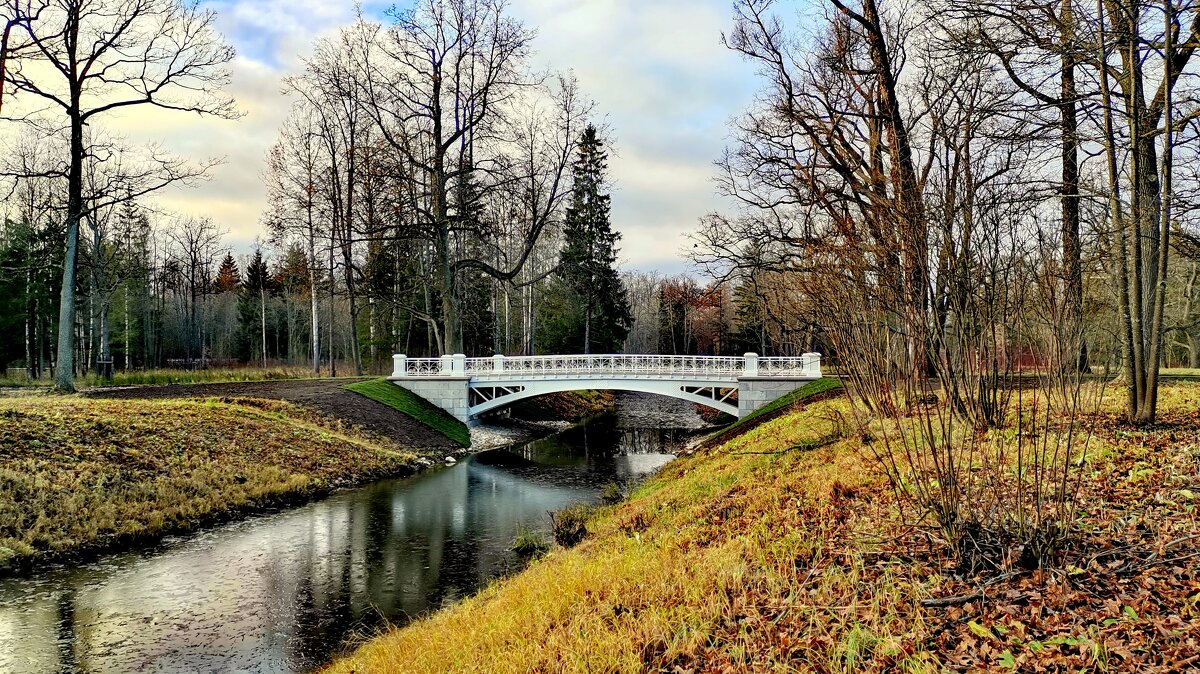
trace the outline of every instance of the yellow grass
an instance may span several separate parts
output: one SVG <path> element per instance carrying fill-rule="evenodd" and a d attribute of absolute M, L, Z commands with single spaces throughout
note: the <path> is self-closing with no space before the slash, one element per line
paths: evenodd
<path fill-rule="evenodd" d="M 338 485 L 407 471 L 414 456 L 387 441 L 364 434 L 283 402 L 254 400 L 215 401 L 124 401 L 47 396 L 0 399 L 0 571 L 51 557 L 110 546 L 190 528 L 248 509 L 316 494 Z"/>
<path fill-rule="evenodd" d="M 700 654 L 736 665 L 751 660 L 769 669 L 787 670 L 797 643 L 757 644 L 753 623 L 769 612 L 809 631 L 815 626 L 827 633 L 837 624 L 846 638 L 813 644 L 811 657 L 851 672 L 861 649 L 893 648 L 899 637 L 919 627 L 908 588 L 881 586 L 869 597 L 859 587 L 860 551 L 848 551 L 825 528 L 833 488 L 866 492 L 883 488 L 880 477 L 848 441 L 811 452 L 753 455 L 824 437 L 831 429 L 827 413 L 845 402 L 832 400 L 761 425 L 714 452 L 678 459 L 621 505 L 603 510 L 589 528 L 596 533 L 573 550 L 556 550 L 519 575 L 496 584 L 456 606 L 378 638 L 328 668 L 330 672 L 636 672 L 692 660 Z M 813 581 L 808 570 L 849 553 L 847 563 Z M 790 590 L 807 584 L 813 594 L 799 597 Z M 764 597 L 777 605 L 762 607 Z"/>
<path fill-rule="evenodd" d="M 717 448 L 676 460 L 621 504 L 600 510 L 588 527 L 594 533 L 573 550 L 556 549 L 518 575 L 498 582 L 459 604 L 372 639 L 325 669 L 326 674 L 410 672 L 555 672 L 740 671 L 771 672 L 942 671 L 942 661 L 919 599 L 939 594 L 948 580 L 937 573 L 905 574 L 904 562 L 872 555 L 883 532 L 898 519 L 885 479 L 856 436 L 814 450 L 778 452 L 794 445 L 828 436 L 846 400 L 822 401 L 766 422 Z M 1196 406 L 1200 385 L 1182 384 L 1163 388 L 1163 409 Z M 1094 452 L 1095 470 L 1104 470 L 1105 452 Z"/>

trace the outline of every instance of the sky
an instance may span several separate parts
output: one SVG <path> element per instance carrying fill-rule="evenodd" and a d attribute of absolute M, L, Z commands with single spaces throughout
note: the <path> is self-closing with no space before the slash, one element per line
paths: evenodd
<path fill-rule="evenodd" d="M 730 0 L 511 0 L 509 13 L 537 31 L 532 65 L 538 69 L 572 70 L 611 133 L 612 225 L 623 234 L 621 261 L 625 268 L 673 274 L 690 269 L 681 255 L 700 217 L 723 206 L 712 184 L 713 163 L 728 142 L 728 120 L 747 106 L 756 88 L 752 67 L 720 44 L 720 36 L 731 24 Z M 280 90 L 281 78 L 298 70 L 314 39 L 352 21 L 356 5 L 349 0 L 205 0 L 218 14 L 218 27 L 238 52 L 228 90 L 246 115 L 235 121 L 199 119 L 192 115 L 139 110 L 113 122 L 119 133 L 157 143 L 193 158 L 222 157 L 225 162 L 208 181 L 190 189 L 173 189 L 156 197 L 160 206 L 183 215 L 209 216 L 228 232 L 227 242 L 242 253 L 263 233 L 258 221 L 265 206 L 264 158 L 289 107 Z M 382 19 L 390 3 L 367 2 L 363 12 Z"/>

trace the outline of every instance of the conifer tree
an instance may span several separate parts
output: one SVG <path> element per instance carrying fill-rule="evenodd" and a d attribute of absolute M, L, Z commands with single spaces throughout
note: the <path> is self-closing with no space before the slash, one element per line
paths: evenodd
<path fill-rule="evenodd" d="M 214 291 L 218 294 L 237 291 L 241 286 L 241 282 L 240 273 L 236 262 L 230 252 L 227 252 L 218 270 L 217 276 L 214 283 Z"/>
<path fill-rule="evenodd" d="M 575 335 L 582 331 L 583 354 L 592 353 L 593 347 L 601 351 L 615 351 L 620 347 L 628 333 L 632 318 L 627 295 L 615 266 L 620 234 L 612 230 L 610 219 L 610 197 L 606 192 L 607 153 L 595 125 L 589 125 L 582 133 L 572 168 L 573 184 L 571 204 L 567 211 L 564 228 L 564 247 L 561 253 L 559 276 L 578 301 L 581 324 L 574 331 Z"/>
<path fill-rule="evenodd" d="M 247 361 L 253 358 L 255 349 L 259 351 L 258 358 L 265 369 L 267 362 L 267 318 L 266 305 L 267 297 L 275 291 L 275 284 L 261 250 L 257 248 L 246 268 L 246 275 L 238 297 L 239 331 L 238 349 L 240 358 Z"/>

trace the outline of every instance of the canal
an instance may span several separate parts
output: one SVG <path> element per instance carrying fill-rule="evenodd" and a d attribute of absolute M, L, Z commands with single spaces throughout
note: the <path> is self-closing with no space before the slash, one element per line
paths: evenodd
<path fill-rule="evenodd" d="M 53 672 L 243 672 L 286 673 L 311 671 L 364 637 L 390 625 L 400 625 L 470 594 L 492 579 L 519 570 L 522 562 L 509 548 L 520 526 L 549 532 L 548 512 L 577 501 L 595 502 L 603 486 L 615 482 L 628 486 L 645 479 L 669 461 L 688 431 L 703 424 L 689 403 L 635 393 L 618 396 L 616 410 L 548 438 L 473 455 L 457 464 L 404 480 L 389 480 L 334 495 L 319 502 L 168 540 L 150 549 L 112 554 L 82 565 L 51 568 L 31 577 L 0 579 L 0 673 Z"/>

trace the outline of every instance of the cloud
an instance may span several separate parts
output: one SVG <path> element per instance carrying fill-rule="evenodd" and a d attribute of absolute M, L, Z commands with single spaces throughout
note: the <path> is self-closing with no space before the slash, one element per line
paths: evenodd
<path fill-rule="evenodd" d="M 545 67 L 574 70 L 585 92 L 594 98 L 614 136 L 616 154 L 611 163 L 612 177 L 618 188 L 613 195 L 613 225 L 624 233 L 623 260 L 633 268 L 679 271 L 685 266 L 677 255 L 690 246 L 686 238 L 701 216 L 724 205 L 712 189 L 713 163 L 727 142 L 727 121 L 750 103 L 756 86 L 749 66 L 720 44 L 720 35 L 730 24 L 728 1 L 650 0 L 519 0 L 511 6 L 514 13 L 538 29 L 535 58 Z"/>
<path fill-rule="evenodd" d="M 685 238 L 702 215 L 722 205 L 711 184 L 712 163 L 727 142 L 726 121 L 749 103 L 755 86 L 750 67 L 720 45 L 720 33 L 729 27 L 728 0 L 513 0 L 509 12 L 538 31 L 533 64 L 539 69 L 573 70 L 610 130 L 612 143 L 613 223 L 624 235 L 622 260 L 630 267 L 674 272 L 684 269 L 677 253 L 690 246 Z M 212 120 L 148 109 L 132 109 L 112 124 L 132 139 L 148 139 L 189 157 L 225 157 L 210 181 L 192 189 L 175 189 L 158 196 L 162 206 L 190 215 L 209 215 L 230 232 L 230 242 L 243 251 L 261 232 L 258 219 L 265 206 L 265 189 L 260 178 L 264 157 L 291 105 L 280 92 L 281 77 L 298 70 L 314 39 L 354 20 L 354 3 L 317 0 L 217 0 L 206 3 L 218 12 L 218 26 L 238 51 L 229 89 L 246 115 L 238 121 Z M 369 16 L 380 17 L 389 3 L 369 2 L 363 8 Z"/>

